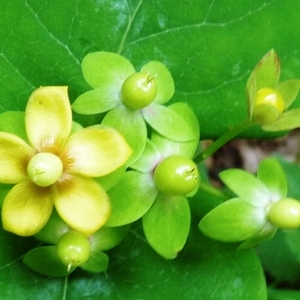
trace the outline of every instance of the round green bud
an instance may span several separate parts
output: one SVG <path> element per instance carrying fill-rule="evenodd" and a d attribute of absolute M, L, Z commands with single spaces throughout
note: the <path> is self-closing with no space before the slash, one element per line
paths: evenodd
<path fill-rule="evenodd" d="M 154 181 L 156 186 L 158 190 L 164 193 L 174 195 L 186 195 L 190 193 L 197 187 L 199 180 L 200 176 L 196 164 L 192 160 L 183 156 L 177 155 L 173 155 L 162 160 L 157 166 L 154 171 Z"/>
<path fill-rule="evenodd" d="M 141 109 L 149 105 L 153 101 L 155 97 L 157 92 L 157 88 L 155 80 L 152 76 L 145 72 L 138 72 L 129 76 L 124 82 L 121 89 L 121 94 L 123 103 L 127 106 L 133 109 Z"/>
<path fill-rule="evenodd" d="M 55 183 L 61 176 L 63 172 L 63 163 L 59 157 L 51 153 L 46 152 L 42 152 L 33 156 L 29 162 L 27 169 L 28 175 L 31 180 L 38 186 L 46 187 L 51 185 Z"/>
<path fill-rule="evenodd" d="M 290 198 L 286 198 L 274 203 L 271 206 L 267 216 L 268 220 L 275 226 L 277 226 L 284 229 L 294 229 L 300 227 L 300 202 L 294 199 Z"/>
<path fill-rule="evenodd" d="M 284 101 L 282 96 L 279 92 L 274 89 L 270 88 L 260 88 L 256 93 L 254 101 L 252 116 L 252 120 L 260 125 L 264 125 L 272 123 L 277 120 L 280 115 L 284 109 Z"/>
<path fill-rule="evenodd" d="M 81 265 L 87 261 L 90 255 L 90 244 L 88 238 L 80 233 L 75 231 L 70 231 L 61 236 L 57 244 L 57 252 L 58 256 L 63 263 L 69 267 L 76 267 Z"/>

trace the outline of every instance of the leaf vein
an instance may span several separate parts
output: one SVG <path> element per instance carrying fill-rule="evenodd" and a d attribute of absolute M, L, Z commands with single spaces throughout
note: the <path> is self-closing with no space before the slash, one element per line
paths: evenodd
<path fill-rule="evenodd" d="M 271 0 L 271 1 L 263 3 L 262 5 L 254 10 L 250 10 L 245 14 L 235 18 L 229 21 L 223 22 L 214 23 L 207 20 L 212 9 L 214 2 L 214 0 L 212 3 L 208 10 L 208 11 L 203 21 L 197 23 L 165 29 L 159 32 L 153 33 L 136 39 L 126 44 L 123 49 L 130 47 L 140 42 L 168 34 L 177 32 L 183 30 L 189 30 L 198 29 L 202 27 L 224 27 L 240 22 L 249 17 L 261 11 L 272 4 L 275 0 Z"/>
<path fill-rule="evenodd" d="M 49 37 L 53 40 L 60 46 L 66 50 L 70 57 L 74 60 L 77 65 L 81 65 L 80 61 L 74 54 L 71 50 L 68 45 L 63 42 L 58 38 L 47 28 L 38 15 L 38 13 L 34 11 L 34 10 L 30 5 L 27 0 L 25 1 L 26 5 L 35 18 L 39 23 L 41 27 L 45 30 Z M 73 19 L 74 21 L 74 18 Z"/>

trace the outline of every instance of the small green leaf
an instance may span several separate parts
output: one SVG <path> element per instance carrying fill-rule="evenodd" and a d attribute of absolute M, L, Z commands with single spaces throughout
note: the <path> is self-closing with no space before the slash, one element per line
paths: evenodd
<path fill-rule="evenodd" d="M 147 137 L 147 130 L 146 125 L 141 115 L 140 111 L 135 111 L 125 107 L 126 106 L 121 105 L 107 113 L 102 122 L 102 124 L 113 127 L 121 133 L 124 137 L 130 146 L 133 151 L 133 153 L 128 160 L 127 165 L 129 166 L 140 157 L 145 148 Z"/>
<path fill-rule="evenodd" d="M 48 221 L 44 227 L 36 234 L 33 236 L 37 239 L 43 242 L 51 244 L 57 244 L 58 241 L 60 237 L 64 234 L 69 231 L 69 227 L 68 226 L 59 216 L 56 211 L 57 210 L 53 210 L 51 215 Z"/>
<path fill-rule="evenodd" d="M 270 157 L 261 161 L 258 167 L 257 172 L 257 178 L 263 182 L 267 187 L 270 191 L 272 196 L 271 196 L 273 201 L 275 200 L 279 200 L 286 197 L 287 195 L 287 182 L 285 174 L 279 163 L 277 162 L 276 158 Z"/>
<path fill-rule="evenodd" d="M 188 125 L 191 129 L 194 135 L 194 139 L 197 140 L 197 143 L 200 139 L 200 127 L 198 119 L 193 109 L 185 102 L 178 102 L 169 106 L 169 108 L 180 114 L 183 119 L 188 123 Z"/>
<path fill-rule="evenodd" d="M 135 72 L 135 70 L 131 62 L 124 57 L 118 54 L 110 52 L 93 52 L 85 56 L 82 62 L 82 69 L 85 80 L 94 88 L 99 87 L 105 87 L 109 89 L 114 89 L 120 92 L 123 81 L 129 76 Z"/>
<path fill-rule="evenodd" d="M 146 146 L 143 153 L 142 154 L 138 159 L 138 160 L 131 165 L 131 168 L 141 172 L 143 172 L 147 173 L 153 171 L 155 167 L 162 159 L 161 153 L 160 152 L 156 146 L 152 141 L 148 139 L 146 143 Z"/>
<path fill-rule="evenodd" d="M 157 147 L 163 156 L 165 157 L 176 154 L 184 156 L 191 158 L 194 156 L 195 152 L 199 146 L 200 133 L 199 122 L 191 108 L 185 103 L 178 102 L 169 106 L 169 108 L 180 114 L 186 121 L 194 134 L 194 138 L 190 141 L 184 142 L 179 142 L 170 140 L 165 138 L 159 134 L 155 132 L 152 133 L 151 139 Z"/>
<path fill-rule="evenodd" d="M 94 273 L 101 273 L 106 271 L 109 263 L 109 258 L 107 254 L 101 251 L 97 250 L 91 250 L 89 259 L 84 263 L 80 266 L 83 270 Z"/>
<path fill-rule="evenodd" d="M 246 201 L 250 204 L 257 207 L 263 207 L 269 203 L 270 193 L 266 186 L 261 181 L 251 174 L 243 170 L 239 169 L 227 169 L 229 170 L 222 171 L 219 175 L 220 179 L 238 196 Z"/>
<path fill-rule="evenodd" d="M 53 277 L 62 277 L 66 276 L 70 273 L 76 268 L 72 267 L 68 272 L 68 266 L 62 263 L 57 254 L 57 250 L 56 246 L 44 246 L 42 247 L 38 247 L 31 250 L 23 256 L 23 263 L 32 270 L 42 275 Z"/>
<path fill-rule="evenodd" d="M 90 238 L 91 247 L 91 251 L 102 250 L 104 251 L 112 248 L 119 244 L 127 234 L 130 226 L 128 225 L 124 225 L 126 226 L 114 227 L 103 227 L 93 234 Z"/>
<path fill-rule="evenodd" d="M 259 90 L 261 88 L 267 87 L 271 88 L 275 88 L 279 80 L 280 74 L 280 64 L 279 59 L 277 55 L 273 49 L 266 53 L 262 58 L 255 67 L 250 76 L 247 83 L 246 90 L 253 80 L 256 82 L 256 90 Z"/>
<path fill-rule="evenodd" d="M 242 243 L 238 248 L 239 250 L 243 250 L 251 248 L 256 246 L 260 243 L 267 240 L 271 239 L 275 234 L 277 230 L 277 227 L 273 226 L 271 223 L 267 223 L 265 227 L 260 231 L 262 232 L 257 233 L 255 236 L 251 237 Z"/>
<path fill-rule="evenodd" d="M 157 87 L 157 92 L 156 96 L 154 100 L 157 103 L 162 104 L 168 102 L 172 97 L 174 93 L 175 89 L 174 82 L 171 74 L 164 64 L 158 61 L 150 61 L 150 62 L 146 64 L 142 67 L 141 71 L 150 74 L 154 79 L 156 83 Z"/>
<path fill-rule="evenodd" d="M 285 109 L 286 109 L 293 103 L 297 96 L 299 92 L 300 84 L 300 80 L 293 79 L 291 80 L 287 80 L 282 82 L 277 85 L 276 90 L 279 91 L 282 96 L 284 100 L 285 105 Z"/>
<path fill-rule="evenodd" d="M 77 122 L 73 121 L 72 122 L 72 126 L 70 134 L 71 135 L 78 131 L 83 129 L 83 126 Z"/>
<path fill-rule="evenodd" d="M 300 108 L 295 109 L 289 110 L 283 113 L 276 121 L 271 124 L 262 126 L 262 129 L 269 132 L 283 131 L 295 129 L 300 127 Z"/>
<path fill-rule="evenodd" d="M 167 259 L 174 259 L 182 249 L 187 239 L 190 227 L 190 211 L 188 202 L 185 197 L 170 197 L 160 193 L 152 206 L 142 219 L 144 232 L 148 242 L 155 251 Z"/>
<path fill-rule="evenodd" d="M 113 187 L 120 181 L 126 170 L 126 166 L 124 165 L 119 168 L 111 173 L 102 177 L 94 178 L 103 188 L 107 191 Z"/>
<path fill-rule="evenodd" d="M 95 114 L 105 112 L 115 107 L 121 103 L 119 96 L 119 91 L 114 87 L 107 87 L 98 87 L 82 94 L 74 101 L 72 105 L 72 109 L 77 113 L 87 115 Z"/>
<path fill-rule="evenodd" d="M 106 226 L 110 227 L 119 226 L 131 223 L 142 217 L 152 205 L 157 195 L 157 191 L 153 183 L 152 174 L 141 173 L 133 171 L 126 172 L 121 180 L 115 187 L 108 191 L 109 197 L 111 201 L 112 209 L 112 214 L 108 221 L 107 220 Z"/>
<path fill-rule="evenodd" d="M 203 217 L 199 224 L 199 228 L 204 234 L 213 239 L 226 242 L 238 242 L 243 241 L 254 236 L 262 230 L 267 223 L 265 215 L 264 209 L 256 208 L 251 205 L 242 199 L 238 198 L 233 198 L 216 207 Z"/>
<path fill-rule="evenodd" d="M 261 104 L 253 108 L 252 114 L 251 121 L 259 125 L 272 124 L 279 118 L 280 114 L 280 112 L 274 107 L 270 105 L 266 104 Z"/>
<path fill-rule="evenodd" d="M 287 179 L 288 187 L 288 197 L 297 198 L 295 199 L 300 199 L 299 181 L 300 175 L 300 167 L 297 162 L 292 162 L 290 161 L 286 158 L 282 156 L 276 154 L 276 158 L 280 164 L 284 171 L 285 175 Z"/>
<path fill-rule="evenodd" d="M 195 134 L 192 129 L 182 116 L 178 113 L 168 107 L 159 104 L 153 103 L 142 110 L 143 117 L 150 126 L 156 131 L 165 137 L 172 140 L 177 141 L 183 142 L 192 140 L 195 138 Z"/>

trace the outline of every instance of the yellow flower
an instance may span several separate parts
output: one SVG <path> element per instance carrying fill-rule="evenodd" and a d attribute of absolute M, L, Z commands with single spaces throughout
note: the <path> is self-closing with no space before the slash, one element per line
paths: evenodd
<path fill-rule="evenodd" d="M 109 198 L 105 191 L 92 177 L 100 177 L 108 174 L 125 164 L 132 151 L 125 140 L 116 130 L 103 126 L 94 126 L 88 127 L 71 134 L 72 120 L 72 115 L 67 91 L 67 87 L 42 87 L 33 92 L 27 104 L 25 114 L 25 126 L 29 144 L 14 134 L 0 131 L 0 183 L 16 184 L 9 192 L 4 200 L 2 210 L 2 220 L 4 229 L 22 236 L 29 236 L 35 234 L 45 225 L 49 218 L 54 206 L 61 218 L 72 228 L 86 235 L 90 235 L 104 225 L 110 215 L 111 207 Z"/>

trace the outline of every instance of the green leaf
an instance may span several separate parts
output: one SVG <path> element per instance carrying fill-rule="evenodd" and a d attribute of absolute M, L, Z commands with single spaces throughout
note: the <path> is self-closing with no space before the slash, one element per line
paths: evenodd
<path fill-rule="evenodd" d="M 67 224 L 61 219 L 56 211 L 57 210 L 53 210 L 51 215 L 48 221 L 44 227 L 36 234 L 33 236 L 37 239 L 43 242 L 51 244 L 57 244 L 58 241 L 61 236 L 65 233 L 69 231 L 69 228 Z"/>
<path fill-rule="evenodd" d="M 276 158 L 280 164 L 284 171 L 287 179 L 288 189 L 288 197 L 299 199 L 300 199 L 299 181 L 300 175 L 300 168 L 298 164 L 293 162 L 288 161 L 287 159 L 279 155 L 276 155 Z"/>
<path fill-rule="evenodd" d="M 45 246 L 39 247 L 33 249 L 26 253 L 23 259 L 24 264 L 34 271 L 42 275 L 53 277 L 62 277 L 66 276 L 70 273 L 75 269 L 74 267 L 68 271 L 68 266 L 62 263 L 57 255 L 57 251 L 56 246 Z"/>
<path fill-rule="evenodd" d="M 108 113 L 103 120 L 102 124 L 112 127 L 119 131 L 124 137 L 130 146 L 133 151 L 133 153 L 127 161 L 127 165 L 129 166 L 140 157 L 145 147 L 147 138 L 147 130 L 146 125 L 139 111 L 135 111 L 127 108 L 124 106 L 119 106 Z"/>
<path fill-rule="evenodd" d="M 282 76 L 287 79 L 296 77 L 299 72 L 298 12 L 300 4 L 297 0 L 292 0 L 287 3 L 279 0 L 263 3 L 259 0 L 238 2 L 230 0 L 225 7 L 219 2 L 199 0 L 174 5 L 172 1 L 157 2 L 132 0 L 118 3 L 106 0 L 90 2 L 70 0 L 62 1 L 55 0 L 45 3 L 37 1 L 21 1 L 13 0 L 8 3 L 2 2 L 0 6 L 1 16 L 1 28 L 0 39 L 3 43 L 0 61 L 0 80 L 1 88 L 0 111 L 15 110 L 23 110 L 29 95 L 37 87 L 47 85 L 69 85 L 72 102 L 82 93 L 90 89 L 82 76 L 81 63 L 86 54 L 96 51 L 109 51 L 121 53 L 138 69 L 151 60 L 159 61 L 165 64 L 170 71 L 176 84 L 176 91 L 172 102 L 186 101 L 194 108 L 201 125 L 203 138 L 214 138 L 219 136 L 231 126 L 245 119 L 247 112 L 247 106 L 244 95 L 245 85 L 250 72 L 265 53 L 274 48 L 281 59 L 283 67 Z M 269 133 L 254 129 L 247 132 L 242 136 L 273 136 Z M 295 107 L 299 107 L 299 97 L 295 102 Z M 53 23 L 53 15 L 57 15 L 57 21 Z"/>
<path fill-rule="evenodd" d="M 107 254 L 101 251 L 97 250 L 91 250 L 89 259 L 84 263 L 80 266 L 83 270 L 94 273 L 99 273 L 104 272 L 107 270 L 109 262 L 109 258 Z"/>
<path fill-rule="evenodd" d="M 281 115 L 279 111 L 274 107 L 268 104 L 261 104 L 257 106 L 256 106 L 253 111 L 252 114 L 251 121 L 259 125 L 269 124 L 273 124 L 280 116 Z"/>
<path fill-rule="evenodd" d="M 300 228 L 296 228 L 298 229 L 287 231 L 285 233 L 285 238 L 286 242 L 290 249 L 293 254 L 293 255 L 297 260 L 299 264 L 300 262 L 300 255 L 299 251 L 300 243 Z"/>
<path fill-rule="evenodd" d="M 274 237 L 268 241 L 260 244 L 257 248 L 260 257 L 265 269 L 272 277 L 275 283 L 278 284 L 285 282 L 294 283 L 299 282 L 300 278 L 300 268 L 299 261 L 297 257 L 287 241 L 286 236 L 293 231 L 289 231 L 278 229 Z"/>
<path fill-rule="evenodd" d="M 199 224 L 199 228 L 204 234 L 213 239 L 226 242 L 239 242 L 247 239 L 253 237 L 263 229 L 266 223 L 265 213 L 263 209 L 255 208 L 242 199 L 234 198 L 223 203 L 212 210 L 206 215 L 202 219 Z"/>
<path fill-rule="evenodd" d="M 274 50 L 273 49 L 266 53 L 263 57 L 257 64 L 251 74 L 247 83 L 247 88 L 249 83 L 250 85 L 253 79 L 254 80 L 256 86 L 256 90 L 267 87 L 271 88 L 275 88 L 279 80 L 280 74 L 281 69 L 280 66 L 279 58 Z"/>
<path fill-rule="evenodd" d="M 284 131 L 299 128 L 300 126 L 300 117 L 299 119 L 300 113 L 300 108 L 296 108 L 298 109 L 292 109 L 285 112 L 274 122 L 271 124 L 262 126 L 263 130 L 271 132 L 280 131 Z"/>
<path fill-rule="evenodd" d="M 156 132 L 152 133 L 151 139 L 158 148 L 160 152 L 164 155 L 164 157 L 172 155 L 177 154 L 185 156 L 189 158 L 193 158 L 197 149 L 199 146 L 200 134 L 200 130 L 198 121 L 193 111 L 187 104 L 178 102 L 168 107 L 180 114 L 186 121 L 194 134 L 194 138 L 190 141 L 186 142 L 178 142 L 167 139 L 156 133 Z"/>
<path fill-rule="evenodd" d="M 294 101 L 298 95 L 300 86 L 300 81 L 295 79 L 290 79 L 292 80 L 287 80 L 282 82 L 277 85 L 276 90 L 278 90 L 283 97 L 285 105 L 285 109 L 287 109 Z"/>
<path fill-rule="evenodd" d="M 186 122 L 180 114 L 173 110 L 168 107 L 159 104 L 153 103 L 151 105 L 143 109 L 142 112 L 144 118 L 149 125 L 156 131 L 160 134 L 167 138 L 171 140 L 183 142 L 189 141 L 195 138 L 195 135 L 192 130 L 189 126 L 188 122 Z"/>
<path fill-rule="evenodd" d="M 121 101 L 119 97 L 119 92 L 114 88 L 110 89 L 106 88 L 99 87 L 92 90 L 86 92 L 82 94 L 76 99 L 72 105 L 72 109 L 77 113 L 87 115 L 102 113 L 114 108 L 119 105 L 120 105 Z"/>
<path fill-rule="evenodd" d="M 108 250 L 114 247 L 120 243 L 127 234 L 129 229 L 129 225 L 124 225 L 126 226 L 114 227 L 103 227 L 93 234 L 90 240 L 91 244 L 91 249 L 92 251 L 101 250 Z"/>
<path fill-rule="evenodd" d="M 268 288 L 268 299 L 271 300 L 298 300 L 300 297 L 300 291 L 294 290 L 282 289 Z"/>
<path fill-rule="evenodd" d="M 145 147 L 144 151 L 137 161 L 131 165 L 131 168 L 141 172 L 148 173 L 152 172 L 157 164 L 162 160 L 162 156 L 159 150 L 152 141 L 148 139 L 146 143 L 146 147 Z"/>
<path fill-rule="evenodd" d="M 109 52 L 94 52 L 86 55 L 82 62 L 82 67 L 83 75 L 86 81 L 94 88 L 100 87 L 105 88 L 105 87 L 110 90 L 114 90 L 116 95 L 120 92 L 123 81 L 129 76 L 135 72 L 135 70 L 130 61 L 124 57 L 118 54 Z"/>
<path fill-rule="evenodd" d="M 120 181 L 126 170 L 126 166 L 124 165 L 119 168 L 111 173 L 102 177 L 94 178 L 106 191 L 112 188 L 113 187 Z"/>
<path fill-rule="evenodd" d="M 119 226 L 131 223 L 142 217 L 150 207 L 153 203 L 157 195 L 157 191 L 154 185 L 153 180 L 151 174 L 140 173 L 135 171 L 127 171 L 121 180 L 115 187 L 108 191 L 108 194 L 110 198 L 112 207 L 112 214 L 108 221 L 107 220 L 106 226 L 112 227 Z"/>
<path fill-rule="evenodd" d="M 155 251 L 167 259 L 173 259 L 177 257 L 179 252 L 181 251 L 187 239 L 189 232 L 191 219 L 189 205 L 187 199 L 184 197 L 170 197 L 160 193 L 151 207 L 143 217 L 142 219 L 144 232 L 148 242 Z"/>
<path fill-rule="evenodd" d="M 160 62 L 156 61 L 150 61 L 150 62 L 144 65 L 141 69 L 142 72 L 146 72 L 151 75 L 154 79 L 156 83 L 157 87 L 157 92 L 156 96 L 154 100 L 157 103 L 162 104 L 167 102 L 171 99 L 174 94 L 175 89 L 174 82 L 172 76 L 166 66 Z"/>
<path fill-rule="evenodd" d="M 274 236 L 277 231 L 277 227 L 274 227 L 271 223 L 267 223 L 265 227 L 258 233 L 254 236 L 249 238 L 241 244 L 238 248 L 239 250 L 243 249 L 248 249 L 258 245 L 259 244 L 264 241 L 269 240 Z"/>
<path fill-rule="evenodd" d="M 238 196 L 246 201 L 250 204 L 257 207 L 263 207 L 269 203 L 270 197 L 270 192 L 264 184 L 264 183 L 251 174 L 243 170 L 239 169 L 227 169 L 229 170 L 222 171 L 219 175 L 220 179 Z"/>
<path fill-rule="evenodd" d="M 284 172 L 277 160 L 273 157 L 269 157 L 261 161 L 258 167 L 257 174 L 257 178 L 263 182 L 268 188 L 270 191 L 272 195 L 272 200 L 279 200 L 286 197 L 287 195 L 287 180 Z"/>

